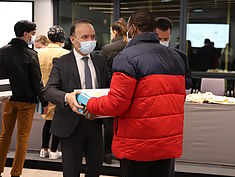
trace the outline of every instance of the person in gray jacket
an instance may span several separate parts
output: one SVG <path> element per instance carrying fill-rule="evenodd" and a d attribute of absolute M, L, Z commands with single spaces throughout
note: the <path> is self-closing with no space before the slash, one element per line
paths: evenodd
<path fill-rule="evenodd" d="M 100 53 L 106 60 L 107 64 L 110 74 L 112 74 L 112 67 L 113 59 L 124 49 L 128 42 L 126 36 L 127 28 L 125 20 L 122 18 L 118 19 L 120 20 L 114 22 L 111 27 L 112 36 L 111 37 L 111 43 L 106 45 L 101 49 L 101 53 Z"/>

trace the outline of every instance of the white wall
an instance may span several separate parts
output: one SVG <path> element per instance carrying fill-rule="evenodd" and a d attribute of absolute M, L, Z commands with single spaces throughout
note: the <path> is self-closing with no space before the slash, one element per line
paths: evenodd
<path fill-rule="evenodd" d="M 53 0 L 24 0 L 27 1 L 34 1 L 34 21 L 37 25 L 37 34 L 35 35 L 42 35 L 40 34 L 46 35 L 49 28 L 50 27 L 53 25 Z M 14 0 L 17 1 L 19 0 Z"/>
<path fill-rule="evenodd" d="M 24 2 L 20 2 L 20 0 L 16 0 L 14 1 L 9 1 L 5 2 L 5 1 L 1 2 L 0 0 L 0 20 L 3 25 L 0 29 L 0 47 L 4 46 L 5 45 L 13 38 L 15 38 L 14 27 L 15 23 L 20 20 L 32 20 L 32 8 L 31 3 Z M 37 25 L 37 31 L 36 35 L 47 35 L 48 30 L 53 24 L 53 0 L 33 0 L 34 2 L 34 21 Z M 12 9 L 12 13 L 9 14 L 9 13 Z M 31 0 L 24 0 L 27 1 L 33 1 Z"/>
<path fill-rule="evenodd" d="M 30 2 L 20 2 L 4 1 L 0 1 L 0 20 L 1 24 L 0 33 L 0 47 L 4 46 L 8 43 L 9 43 L 12 38 L 15 38 L 14 27 L 17 21 L 22 20 L 32 20 L 32 3 Z M 8 13 L 10 12 L 15 12 L 13 13 Z"/>
<path fill-rule="evenodd" d="M 48 30 L 53 24 L 53 0 L 34 0 L 34 21 L 37 25 L 37 34 L 35 35 L 47 35 Z"/>

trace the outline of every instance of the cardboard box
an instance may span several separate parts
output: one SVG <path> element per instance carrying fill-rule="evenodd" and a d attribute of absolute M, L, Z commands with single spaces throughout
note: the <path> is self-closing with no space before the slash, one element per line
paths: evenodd
<path fill-rule="evenodd" d="M 84 107 L 85 108 L 89 99 L 92 97 L 99 97 L 107 95 L 110 89 L 81 89 L 79 90 L 73 90 L 76 91 L 80 91 L 81 93 L 77 95 L 77 99 L 78 103 Z M 98 115 L 100 116 L 96 116 L 102 118 L 109 117 L 111 116 L 102 116 Z M 83 110 L 81 109 L 78 110 L 80 111 L 78 112 L 83 113 Z"/>

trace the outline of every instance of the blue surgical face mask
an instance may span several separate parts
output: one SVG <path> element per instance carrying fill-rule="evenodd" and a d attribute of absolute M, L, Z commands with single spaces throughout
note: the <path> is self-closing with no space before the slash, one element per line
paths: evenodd
<path fill-rule="evenodd" d="M 31 38 L 31 39 L 28 44 L 29 45 L 35 44 L 34 43 L 36 39 L 36 36 L 34 34 Z"/>
<path fill-rule="evenodd" d="M 92 53 L 96 46 L 96 42 L 98 41 L 94 40 L 92 41 L 90 41 L 80 42 L 80 49 L 79 49 L 81 53 L 85 54 L 89 54 Z"/>

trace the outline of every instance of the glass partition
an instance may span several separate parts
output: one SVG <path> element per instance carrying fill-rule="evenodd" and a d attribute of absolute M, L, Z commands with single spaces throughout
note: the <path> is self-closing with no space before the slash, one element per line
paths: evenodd
<path fill-rule="evenodd" d="M 188 48 L 187 48 L 190 66 L 193 71 L 204 71 L 213 70 L 217 71 L 218 69 L 222 70 L 226 70 L 230 71 L 235 70 L 234 63 L 234 58 L 233 51 L 235 44 L 234 31 L 235 26 L 234 21 L 235 23 L 234 12 L 230 10 L 235 7 L 235 1 L 222 1 L 206 0 L 208 1 L 200 0 L 189 0 L 188 5 L 188 15 L 187 32 Z"/>
<path fill-rule="evenodd" d="M 59 23 L 65 30 L 67 35 L 65 36 L 69 37 L 69 33 L 72 23 L 78 19 L 87 19 L 91 21 L 96 31 L 97 47 L 96 49 L 98 50 L 107 43 L 109 43 L 110 39 L 110 27 L 112 23 L 113 17 L 113 0 L 100 0 L 92 2 L 91 1 L 75 0 L 67 1 L 69 0 L 59 0 Z"/>
<path fill-rule="evenodd" d="M 198 72 L 206 72 L 202 73 L 202 77 L 206 77 L 212 73 L 215 78 L 221 77 L 225 74 L 229 73 L 232 76 L 227 78 L 226 83 L 225 90 L 225 95 L 234 96 L 234 86 L 233 73 L 235 70 L 235 57 L 234 53 L 235 41 L 235 22 L 234 11 L 231 10 L 235 8 L 235 1 L 233 0 L 218 1 L 210 0 L 188 0 L 188 10 L 187 33 L 186 37 L 187 41 L 187 52 L 189 61 L 190 69 L 198 74 Z M 201 80 L 199 79 L 193 79 L 193 89 L 200 90 Z"/>

